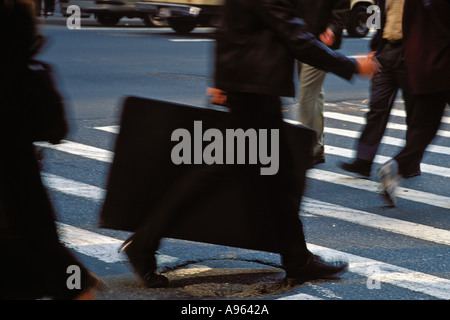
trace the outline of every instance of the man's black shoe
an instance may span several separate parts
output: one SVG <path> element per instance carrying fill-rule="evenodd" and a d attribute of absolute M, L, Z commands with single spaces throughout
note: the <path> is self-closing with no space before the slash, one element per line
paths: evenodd
<path fill-rule="evenodd" d="M 355 159 L 353 162 L 349 163 L 341 163 L 340 165 L 341 169 L 342 169 L 349 172 L 356 173 L 362 176 L 366 177 L 370 177 L 372 163 L 368 161 L 360 159 Z"/>
<path fill-rule="evenodd" d="M 292 286 L 304 283 L 311 280 L 326 279 L 336 279 L 338 276 L 346 271 L 348 267 L 348 263 L 343 261 L 328 262 L 324 260 L 319 256 L 311 254 L 306 264 L 301 267 L 285 266 L 286 277 L 285 281 L 288 286 Z"/>
<path fill-rule="evenodd" d="M 402 178 L 407 179 L 417 176 L 419 176 L 421 175 L 421 171 L 420 167 L 419 167 L 415 169 L 407 172 L 401 173 Z"/>
<path fill-rule="evenodd" d="M 156 263 L 155 252 L 150 251 L 143 256 L 142 253 L 135 245 L 135 235 L 133 235 L 123 243 L 119 251 L 124 251 L 127 256 L 132 268 L 134 272 L 140 279 L 144 283 L 146 287 L 151 288 L 160 288 L 167 287 L 169 283 L 168 278 L 164 276 L 157 273 L 156 272 L 157 267 Z"/>
<path fill-rule="evenodd" d="M 321 163 L 325 163 L 325 154 L 323 153 L 315 155 L 314 155 L 311 160 L 310 168 L 312 168 Z"/>
<path fill-rule="evenodd" d="M 151 288 L 164 288 L 168 286 L 169 282 L 168 278 L 160 274 L 158 274 L 153 271 L 152 271 L 143 277 L 143 281 L 146 287 Z"/>

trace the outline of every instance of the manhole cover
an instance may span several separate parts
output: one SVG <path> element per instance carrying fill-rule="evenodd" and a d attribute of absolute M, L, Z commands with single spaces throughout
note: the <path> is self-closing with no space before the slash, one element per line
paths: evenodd
<path fill-rule="evenodd" d="M 175 287 L 182 288 L 189 294 L 201 297 L 238 298 L 249 298 L 277 294 L 290 290 L 283 284 L 284 276 L 284 271 L 276 268 L 214 268 L 198 266 L 180 269 L 164 273 L 170 280 L 170 287 Z"/>

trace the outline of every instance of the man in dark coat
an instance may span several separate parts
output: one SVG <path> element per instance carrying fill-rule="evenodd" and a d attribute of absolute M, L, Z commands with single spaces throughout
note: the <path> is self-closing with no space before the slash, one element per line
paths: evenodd
<path fill-rule="evenodd" d="M 366 59 L 364 65 L 331 50 L 308 31 L 308 27 L 304 21 L 298 18 L 298 1 L 280 0 L 228 0 L 225 4 L 223 25 L 219 28 L 216 48 L 215 81 L 216 88 L 226 91 L 228 96 L 228 106 L 235 124 L 241 128 L 270 129 L 280 129 L 279 158 L 279 174 L 261 179 L 261 184 L 268 187 L 259 195 L 262 199 L 269 198 L 275 203 L 273 215 L 280 217 L 278 225 L 274 225 L 279 231 L 280 252 L 288 283 L 300 283 L 313 278 L 325 278 L 341 272 L 345 267 L 345 263 L 330 264 L 308 251 L 298 213 L 302 195 L 296 194 L 295 181 L 293 181 L 292 165 L 289 161 L 290 152 L 282 132 L 282 120 L 280 96 L 294 96 L 294 65 L 296 59 L 327 72 L 331 72 L 348 80 L 368 66 L 371 74 L 375 67 L 372 61 Z M 251 197 L 255 191 L 248 188 L 247 193 Z"/>
<path fill-rule="evenodd" d="M 406 67 L 404 62 L 402 25 L 403 9 L 404 0 L 381 0 L 377 2 L 381 12 L 381 28 L 378 30 L 371 43 L 371 49 L 376 52 L 375 55 L 382 67 L 379 73 L 373 77 L 371 86 L 369 111 L 366 115 L 366 123 L 361 133 L 357 146 L 356 159 L 352 162 L 340 164 L 342 169 L 367 177 L 371 175 L 372 165 L 385 131 L 389 119 L 390 113 L 396 98 L 399 89 L 401 89 L 406 111 L 406 123 L 409 124 L 413 108 L 410 91 L 408 87 Z M 412 177 L 420 174 L 420 158 L 415 159 L 409 159 L 412 161 L 410 170 L 400 173 L 406 178 Z"/>
<path fill-rule="evenodd" d="M 405 58 L 409 84 L 413 97 L 414 108 L 406 136 L 406 145 L 394 158 L 394 160 L 389 161 L 381 168 L 379 173 L 383 189 L 388 199 L 394 203 L 396 199 L 395 195 L 397 186 L 400 182 L 399 173 L 411 170 L 415 160 L 422 159 L 427 147 L 435 137 L 440 125 L 446 104 L 450 104 L 450 18 L 450 2 L 443 0 L 409 0 L 405 2 L 403 27 Z"/>
<path fill-rule="evenodd" d="M 374 71 L 374 63 L 369 60 L 361 60 L 357 62 L 329 49 L 308 32 L 306 24 L 296 16 L 297 0 L 226 0 L 223 10 L 223 23 L 218 30 L 215 57 L 215 87 L 227 93 L 227 105 L 231 111 L 231 126 L 235 128 L 262 130 L 279 130 L 279 169 L 277 174 L 264 176 L 260 175 L 261 164 L 246 166 L 247 170 L 240 171 L 245 176 L 243 196 L 250 210 L 254 211 L 254 207 L 266 203 L 270 210 L 270 217 L 254 217 L 261 219 L 267 218 L 275 222 L 270 226 L 278 233 L 277 241 L 289 284 L 301 283 L 307 280 L 334 276 L 346 269 L 346 262 L 329 263 L 308 251 L 301 222 L 298 216 L 301 196 L 298 192 L 297 183 L 290 158 L 282 127 L 281 103 L 280 96 L 295 96 L 294 79 L 294 65 L 297 59 L 328 72 L 332 72 L 348 80 L 358 73 L 369 75 Z M 124 246 L 131 263 L 137 273 L 148 286 L 163 286 L 168 284 L 161 276 L 155 274 L 156 264 L 150 253 L 156 250 L 155 241 L 164 233 L 148 224 L 134 234 Z M 199 175 L 191 183 L 193 187 L 187 190 L 188 195 L 177 195 L 173 202 L 177 202 L 179 198 L 194 197 L 205 193 L 200 180 L 208 178 Z M 170 212 L 164 212 L 164 216 L 174 216 L 173 211 L 183 210 L 183 203 L 175 203 L 170 206 Z"/>

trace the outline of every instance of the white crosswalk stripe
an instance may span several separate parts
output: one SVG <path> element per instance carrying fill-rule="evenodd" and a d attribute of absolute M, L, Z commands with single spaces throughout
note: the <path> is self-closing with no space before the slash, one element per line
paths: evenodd
<path fill-rule="evenodd" d="M 443 244 L 450 245 L 450 231 L 425 226 L 382 216 L 339 206 L 311 199 L 305 197 L 305 199 L 302 211 L 311 214 L 327 216 L 356 223 L 367 226 L 383 229 L 416 238 Z M 70 195 L 88 199 L 97 202 L 102 202 L 106 192 L 104 189 L 68 179 L 51 174 L 43 173 L 42 175 L 44 183 L 49 189 L 55 191 Z"/>
<path fill-rule="evenodd" d="M 421 272 L 337 250 L 308 243 L 309 250 L 330 259 L 343 258 L 349 261 L 349 271 L 370 280 L 388 284 L 439 299 L 450 300 L 450 280 L 445 278 Z M 334 219 L 407 237 L 450 247 L 450 231 L 422 224 L 407 221 L 304 197 L 299 214 Z M 57 224 L 63 242 L 69 247 L 81 253 L 107 263 L 123 262 L 126 258 L 117 251 L 123 240 L 110 237 L 62 223 Z M 44 171 L 42 175 L 44 183 L 50 191 L 85 199 L 101 204 L 106 192 L 104 188 L 84 183 Z M 307 171 L 308 179 L 342 186 L 370 193 L 379 193 L 379 185 L 377 181 L 357 178 L 353 176 L 315 168 Z M 58 145 L 37 142 L 37 146 L 58 151 L 75 156 L 110 164 L 114 158 L 114 152 L 100 148 L 66 140 Z M 450 211 L 450 196 L 440 195 L 420 190 L 400 187 L 397 195 L 403 201 L 411 201 L 415 203 L 444 209 L 441 213 L 447 216 Z M 442 178 L 450 178 L 450 168 L 446 167 L 422 163 L 421 168 L 423 173 Z M 331 119 L 364 125 L 365 121 L 363 117 L 334 112 L 325 112 L 325 116 Z M 355 155 L 354 150 L 340 146 L 326 145 L 326 154 L 352 159 Z M 360 132 L 336 127 L 325 127 L 325 133 L 355 139 L 359 138 Z M 279 298 L 285 300 L 318 300 L 328 298 L 304 293 L 298 293 Z M 431 144 L 426 151 L 446 157 L 450 154 L 450 147 L 441 145 Z M 402 147 L 405 139 L 395 137 L 385 136 L 381 142 L 387 146 Z M 113 134 L 119 134 L 120 126 L 100 126 L 93 129 Z M 157 255 L 158 263 L 177 263 L 178 258 L 166 255 Z M 399 123 L 389 122 L 388 129 L 406 131 L 406 125 Z M 390 159 L 386 156 L 378 155 L 373 162 L 381 164 Z M 441 139 L 450 138 L 450 131 L 440 130 L 438 134 Z M 405 118 L 404 111 L 393 108 L 392 115 Z M 443 123 L 450 123 L 450 117 L 443 117 Z"/>
<path fill-rule="evenodd" d="M 347 175 L 337 173 L 318 169 L 312 169 L 307 172 L 307 177 L 352 188 L 378 193 L 379 191 L 379 183 L 365 179 L 354 178 Z M 450 209 L 450 197 L 447 197 L 416 190 L 407 188 L 399 187 L 397 193 L 397 197 L 400 198 L 439 207 L 446 209 Z"/>
<path fill-rule="evenodd" d="M 327 118 L 349 122 L 363 125 L 366 121 L 364 117 L 351 115 L 347 115 L 342 113 L 332 112 L 324 112 L 324 116 Z M 386 129 L 390 129 L 402 131 L 406 131 L 407 127 L 406 124 L 401 124 L 397 123 L 389 122 Z M 438 136 L 446 137 L 450 137 L 450 131 L 440 130 L 438 130 L 437 135 Z"/>
<path fill-rule="evenodd" d="M 396 266 L 378 261 L 316 245 L 308 243 L 308 248 L 314 253 L 319 254 L 325 258 L 331 260 L 344 258 L 349 261 L 349 271 L 366 277 L 371 280 L 387 283 L 414 291 L 426 294 L 441 299 L 450 299 L 450 280 Z M 77 228 L 64 224 L 59 224 L 59 230 L 63 243 L 79 252 L 99 259 L 106 262 L 111 263 L 122 261 L 124 258 L 118 253 L 118 249 L 122 241 Z M 156 255 L 159 263 L 177 261 L 177 258 L 165 255 Z M 291 296 L 292 299 L 314 299 L 314 296 L 306 295 Z"/>
<path fill-rule="evenodd" d="M 93 232 L 62 223 L 57 223 L 59 236 L 61 240 L 67 247 L 75 249 L 75 250 L 88 256 L 96 258 L 107 263 L 114 263 L 123 261 L 127 261 L 123 253 L 119 252 L 120 247 L 124 241 L 115 238 L 106 236 Z M 162 254 L 158 254 L 156 255 L 158 263 L 170 263 L 178 260 L 177 258 Z"/>

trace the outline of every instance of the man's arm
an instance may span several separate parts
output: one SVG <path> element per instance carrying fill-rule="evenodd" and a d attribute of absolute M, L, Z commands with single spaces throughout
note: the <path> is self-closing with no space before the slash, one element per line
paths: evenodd
<path fill-rule="evenodd" d="M 331 50 L 319 41 L 311 34 L 306 31 L 307 27 L 304 21 L 296 17 L 292 1 L 286 0 L 253 0 L 248 2 L 252 9 L 262 22 L 278 36 L 292 53 L 295 58 L 310 65 L 327 72 L 331 72 L 345 79 L 350 80 L 354 74 L 361 72 L 361 70 L 371 70 L 369 64 L 364 68 L 360 68 L 359 63 L 371 64 L 369 60 L 359 60 L 351 59 L 340 53 Z M 372 67 L 375 69 L 375 63 Z"/>
<path fill-rule="evenodd" d="M 350 9 L 350 0 L 335 0 L 331 2 L 333 2 L 333 6 L 331 10 L 327 28 L 325 32 L 329 38 L 329 31 L 333 32 L 334 38 L 334 42 L 330 45 L 326 43 L 324 43 L 330 46 L 337 42 L 341 42 L 342 34 L 343 30 L 345 27 L 348 17 Z"/>

